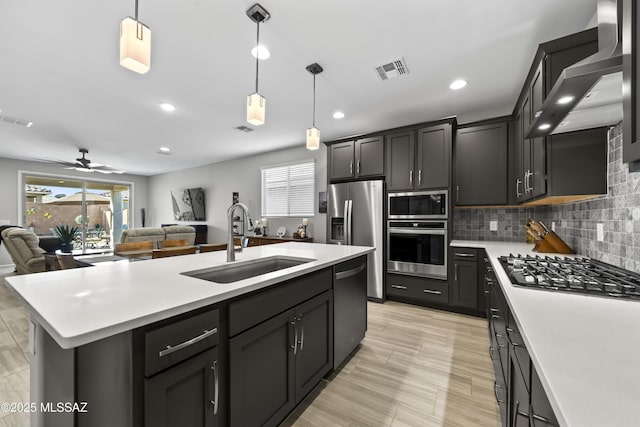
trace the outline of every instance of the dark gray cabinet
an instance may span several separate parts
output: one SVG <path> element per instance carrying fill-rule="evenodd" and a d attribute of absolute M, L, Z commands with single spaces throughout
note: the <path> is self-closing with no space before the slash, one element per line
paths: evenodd
<path fill-rule="evenodd" d="M 478 266 L 477 262 L 464 260 L 453 259 L 453 280 L 450 293 L 451 297 L 451 304 L 458 307 L 463 307 L 473 309 L 478 309 Z"/>
<path fill-rule="evenodd" d="M 531 381 L 530 402 L 531 404 L 529 412 L 531 427 L 554 427 L 559 425 L 556 417 L 536 371 L 533 367 L 531 373 Z"/>
<path fill-rule="evenodd" d="M 340 180 L 384 176 L 384 140 L 382 136 L 373 137 L 338 143 L 329 146 L 330 180 Z"/>
<path fill-rule="evenodd" d="M 508 128 L 507 122 L 499 122 L 499 123 L 458 128 L 455 141 L 454 150 L 455 185 L 455 205 L 460 206 L 485 205 L 507 205 L 507 158 Z"/>
<path fill-rule="evenodd" d="M 515 365 L 517 363 L 513 357 L 510 358 L 509 395 L 509 427 L 529 427 L 529 392 L 527 388 L 523 377 Z"/>
<path fill-rule="evenodd" d="M 640 160 L 640 140 L 637 127 L 640 122 L 640 95 L 638 91 L 640 63 L 639 45 L 637 37 L 640 18 L 640 7 L 635 0 L 623 0 L 622 31 L 623 66 L 623 162 L 628 163 L 636 162 L 632 165 L 631 170 L 637 170 L 639 165 L 637 161 Z"/>
<path fill-rule="evenodd" d="M 387 187 L 389 191 L 408 190 L 422 190 L 438 188 L 448 188 L 450 183 L 451 157 L 451 124 L 447 123 L 387 135 L 385 139 L 387 162 Z"/>
<path fill-rule="evenodd" d="M 144 425 L 151 427 L 175 427 L 187 425 L 194 426 L 211 427 L 225 424 L 221 419 L 224 402 L 223 384 L 224 366 L 220 357 L 219 344 L 220 331 L 219 310 L 214 309 L 161 322 L 145 331 L 141 332 L 141 346 L 144 346 L 144 378 L 143 382 L 144 394 Z"/>
<path fill-rule="evenodd" d="M 220 398 L 219 379 L 221 374 L 216 346 L 150 378 L 145 379 L 145 426 L 162 427 L 172 427 L 193 426 L 212 427 L 221 425 L 218 421 L 218 413 L 220 409 Z"/>
<path fill-rule="evenodd" d="M 447 305 L 449 301 L 449 287 L 447 281 L 435 279 L 397 274 L 387 273 L 386 288 L 386 294 L 389 299 L 421 305 L 429 305 L 434 304 L 443 305 Z"/>
<path fill-rule="evenodd" d="M 333 367 L 333 324 L 332 291 L 329 290 L 238 335 L 230 340 L 230 385 L 229 389 L 231 426 L 277 426 L 295 406 Z"/>
<path fill-rule="evenodd" d="M 387 166 L 387 187 L 388 191 L 404 190 L 413 189 L 414 185 L 413 171 L 415 166 L 415 159 L 414 155 L 415 145 L 415 131 L 406 131 L 404 132 L 387 135 L 385 139 Z"/>

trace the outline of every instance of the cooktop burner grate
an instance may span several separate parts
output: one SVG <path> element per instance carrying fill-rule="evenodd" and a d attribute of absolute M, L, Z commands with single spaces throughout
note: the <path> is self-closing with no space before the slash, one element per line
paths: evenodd
<path fill-rule="evenodd" d="M 588 258 L 577 258 L 542 256 L 511 255 L 499 257 L 501 263 L 513 284 L 527 287 L 602 296 L 607 297 L 640 300 L 640 275 L 606 263 Z"/>

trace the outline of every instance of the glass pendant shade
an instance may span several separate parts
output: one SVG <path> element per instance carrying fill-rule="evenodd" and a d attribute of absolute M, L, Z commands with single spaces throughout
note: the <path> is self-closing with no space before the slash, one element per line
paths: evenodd
<path fill-rule="evenodd" d="M 306 147 L 307 149 L 312 150 L 317 150 L 319 149 L 320 141 L 320 133 L 319 129 L 315 127 L 307 128 Z"/>
<path fill-rule="evenodd" d="M 247 121 L 251 124 L 256 126 L 263 125 L 265 121 L 265 110 L 266 99 L 258 93 L 253 93 L 247 97 Z"/>
<path fill-rule="evenodd" d="M 126 17 L 121 21 L 120 30 L 120 64 L 124 67 L 140 74 L 144 74 L 149 71 L 150 67 L 151 39 L 151 30 L 147 26 L 131 17 Z"/>

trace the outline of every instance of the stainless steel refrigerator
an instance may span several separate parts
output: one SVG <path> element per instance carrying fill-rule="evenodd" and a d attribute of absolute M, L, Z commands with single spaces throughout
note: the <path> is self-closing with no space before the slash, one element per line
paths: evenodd
<path fill-rule="evenodd" d="M 329 185 L 327 193 L 327 242 L 331 244 L 338 244 L 376 247 L 375 252 L 368 257 L 368 287 L 367 294 L 370 300 L 383 301 L 383 265 L 384 190 L 383 181 L 374 180 L 334 184 Z"/>

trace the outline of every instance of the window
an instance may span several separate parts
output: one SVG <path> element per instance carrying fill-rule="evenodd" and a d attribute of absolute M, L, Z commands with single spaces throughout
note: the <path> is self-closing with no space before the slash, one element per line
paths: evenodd
<path fill-rule="evenodd" d="M 314 215 L 315 191 L 315 175 L 314 160 L 301 163 L 262 168 L 262 216 L 281 217 L 305 217 Z"/>

